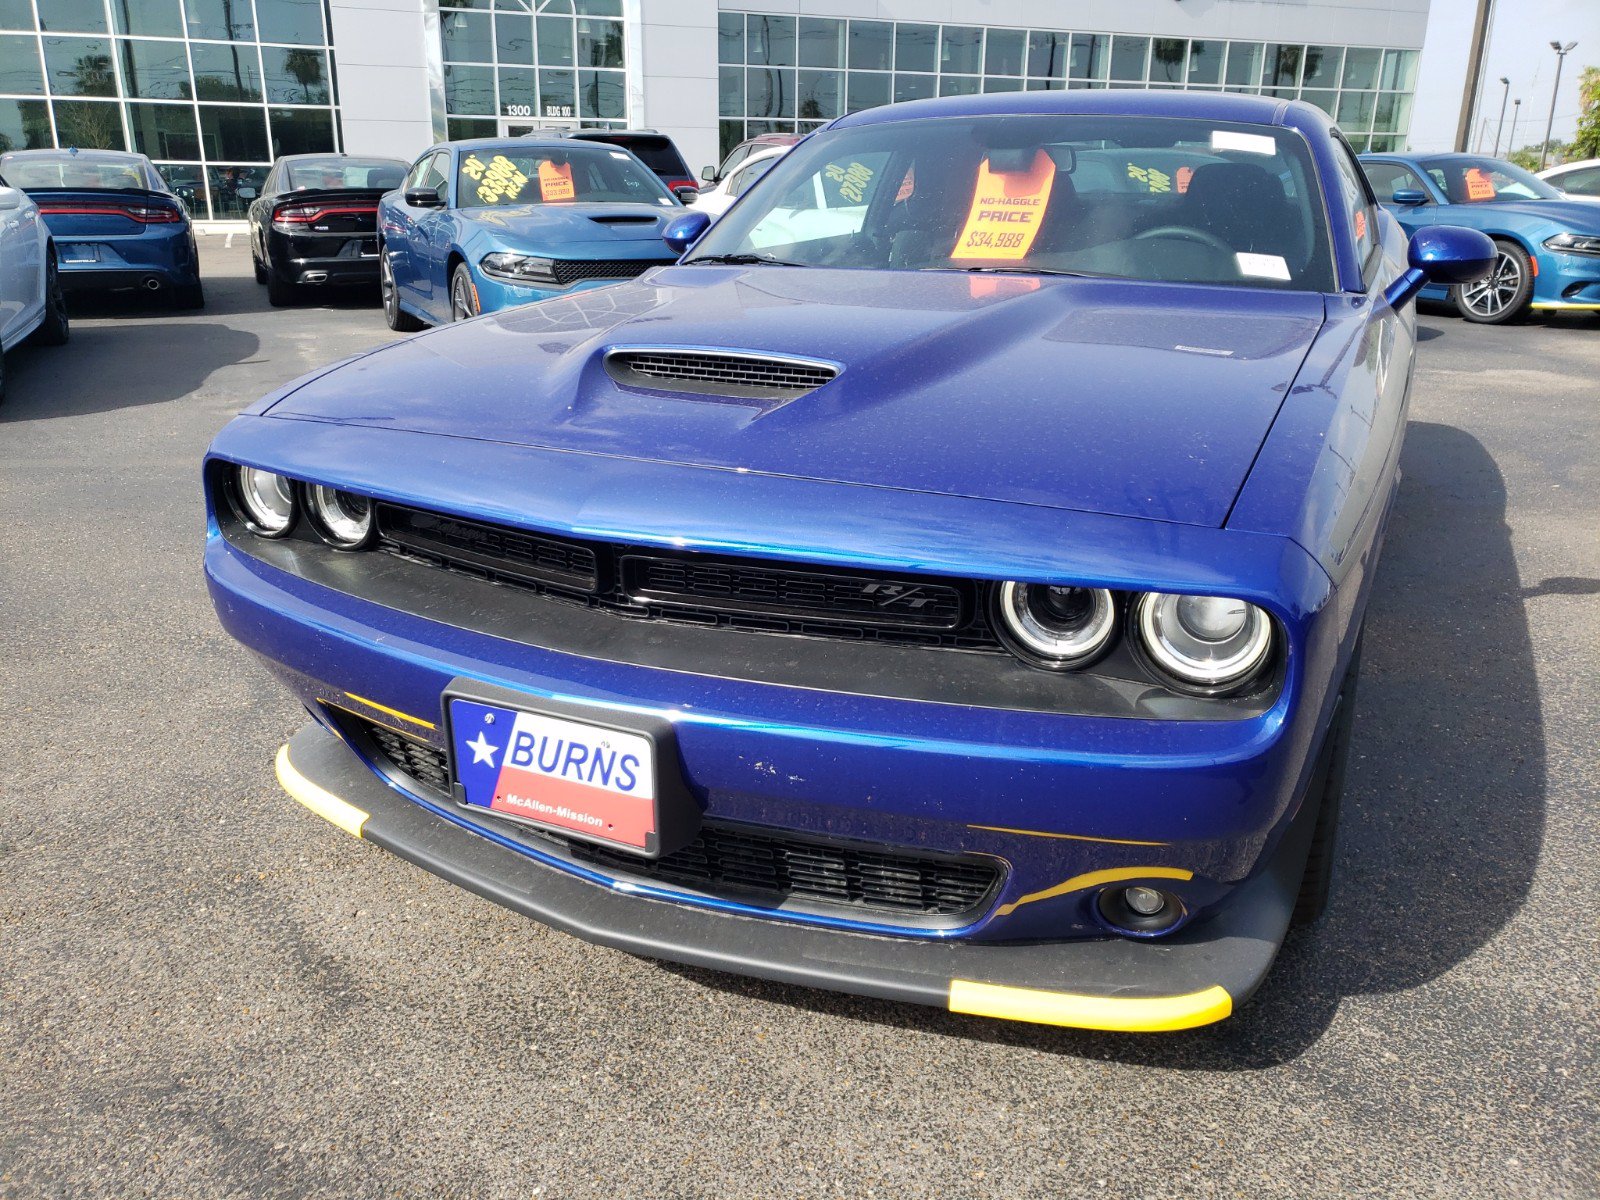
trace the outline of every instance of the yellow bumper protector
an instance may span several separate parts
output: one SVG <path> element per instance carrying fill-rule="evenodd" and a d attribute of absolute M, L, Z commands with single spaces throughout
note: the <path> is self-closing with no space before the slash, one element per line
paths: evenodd
<path fill-rule="evenodd" d="M 276 772 L 280 784 L 289 795 L 314 813 L 348 833 L 359 838 L 369 814 L 355 807 L 303 776 L 290 761 L 287 743 L 279 749 L 276 759 Z"/>
<path fill-rule="evenodd" d="M 1529 305 L 1532 310 L 1553 311 L 1600 311 L 1600 303 L 1569 301 L 1550 301 L 1546 302 L 1534 302 Z"/>
<path fill-rule="evenodd" d="M 414 716 L 353 693 L 344 692 L 348 698 L 377 711 L 392 717 L 429 730 L 437 729 L 435 723 Z"/>
<path fill-rule="evenodd" d="M 1070 840 L 1104 844 L 1156 847 L 1164 846 L 1170 844 L 1164 842 L 1109 838 L 1074 834 L 975 824 L 969 824 L 967 828 L 976 830 L 1050 839 Z"/>
<path fill-rule="evenodd" d="M 1193 1028 L 1223 1020 L 1233 1012 L 1232 996 L 1219 984 L 1185 995 L 1158 997 L 1103 997 L 999 985 L 956 979 L 949 984 L 948 1009 L 956 1013 L 1069 1027 L 1122 1032 L 1161 1032 Z"/>
<path fill-rule="evenodd" d="M 1187 869 L 1155 866 L 1104 869 L 1077 875 L 1047 889 L 1025 895 L 996 909 L 995 916 L 1005 916 L 1026 904 L 1067 894 L 1072 892 L 1127 880 L 1142 879 L 1159 879 L 1188 880 L 1193 878 L 1193 872 Z"/>

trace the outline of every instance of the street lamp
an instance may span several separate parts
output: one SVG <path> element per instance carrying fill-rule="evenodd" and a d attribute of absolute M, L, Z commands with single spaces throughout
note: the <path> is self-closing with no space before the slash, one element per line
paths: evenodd
<path fill-rule="evenodd" d="M 1518 98 L 1512 102 L 1512 116 L 1510 134 L 1507 143 L 1507 158 L 1515 153 L 1515 137 L 1522 99 Z"/>
<path fill-rule="evenodd" d="M 1549 43 L 1558 55 L 1558 61 L 1544 140 L 1541 150 L 1539 169 L 1542 171 L 1546 166 L 1561 72 L 1566 54 L 1576 47 L 1576 41 L 1569 42 L 1564 45 L 1554 40 Z"/>
<path fill-rule="evenodd" d="M 1493 157 L 1499 158 L 1500 140 L 1504 128 L 1507 100 L 1509 96 L 1509 77 L 1501 77 L 1500 81 L 1504 87 L 1502 99 L 1502 103 L 1494 148 Z"/>

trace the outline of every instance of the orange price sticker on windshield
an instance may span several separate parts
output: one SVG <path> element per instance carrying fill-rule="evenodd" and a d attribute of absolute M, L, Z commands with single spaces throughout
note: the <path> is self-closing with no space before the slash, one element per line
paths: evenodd
<path fill-rule="evenodd" d="M 540 162 L 538 177 L 541 199 L 547 203 L 569 202 L 575 200 L 575 187 L 573 182 L 571 165 L 558 165 L 548 160 Z"/>
<path fill-rule="evenodd" d="M 980 165 L 970 210 L 950 257 L 954 260 L 973 259 L 1019 260 L 1027 255 L 1036 237 L 1049 200 L 1055 173 L 1055 162 L 1042 150 L 1038 150 L 1026 171 L 994 172 L 987 157 Z"/>
<path fill-rule="evenodd" d="M 1358 209 L 1354 215 L 1354 231 L 1355 237 L 1359 240 L 1365 240 L 1367 232 L 1367 224 L 1364 212 Z"/>
<path fill-rule="evenodd" d="M 1490 201 L 1495 199 L 1497 193 L 1494 185 L 1481 168 L 1472 167 L 1465 172 L 1465 181 L 1468 201 Z"/>

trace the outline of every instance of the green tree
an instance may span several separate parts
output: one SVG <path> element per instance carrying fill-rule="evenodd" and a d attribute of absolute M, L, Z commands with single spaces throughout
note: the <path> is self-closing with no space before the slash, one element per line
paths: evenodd
<path fill-rule="evenodd" d="M 284 68 L 301 86 L 303 94 L 303 104 L 324 103 L 328 100 L 324 70 L 324 59 L 321 51 L 298 49 L 288 52 L 284 57 Z M 318 88 L 314 97 L 312 90 L 313 84 Z"/>
<path fill-rule="evenodd" d="M 1583 159 L 1600 157 L 1600 67 L 1588 66 L 1582 72 L 1579 79 L 1580 115 L 1576 134 L 1570 148 L 1572 158 Z"/>

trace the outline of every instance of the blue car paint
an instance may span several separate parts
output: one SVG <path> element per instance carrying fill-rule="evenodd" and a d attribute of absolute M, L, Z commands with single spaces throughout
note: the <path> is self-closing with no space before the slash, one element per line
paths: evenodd
<path fill-rule="evenodd" d="M 1518 200 L 1452 204 L 1423 167 L 1420 158 L 1436 159 L 1453 157 L 1448 155 L 1411 156 L 1396 154 L 1362 154 L 1362 163 L 1386 163 L 1404 166 L 1422 182 L 1430 202 L 1419 205 L 1400 205 L 1379 198 L 1409 235 L 1436 224 L 1474 229 L 1494 237 L 1515 242 L 1535 260 L 1536 272 L 1529 307 L 1538 311 L 1600 311 L 1600 257 L 1553 251 L 1543 244 L 1558 234 L 1569 232 L 1600 237 L 1600 207 L 1580 200 Z M 1420 295 L 1429 300 L 1449 300 L 1452 290 L 1446 285 L 1431 284 L 1424 287 Z"/>
<path fill-rule="evenodd" d="M 1176 886 L 1196 915 L 1212 912 L 1265 862 L 1301 803 L 1356 639 L 1395 491 L 1415 341 L 1415 317 L 1381 299 L 1406 267 L 1406 241 L 1394 220 L 1379 218 L 1381 254 L 1363 272 L 1337 188 L 1324 184 L 1341 292 L 1324 295 L 1129 281 L 1051 279 L 981 297 L 962 277 L 697 266 L 420 336 L 287 387 L 221 432 L 209 456 L 394 500 L 542 531 L 733 554 L 938 574 L 1241 596 L 1269 610 L 1287 637 L 1283 688 L 1266 713 L 1233 721 L 1131 720 L 994 709 L 800 689 L 578 657 L 391 610 L 269 567 L 228 542 L 212 512 L 204 563 L 219 616 L 320 718 L 363 697 L 436 721 L 443 686 L 460 675 L 558 699 L 663 716 L 675 723 L 687 779 L 712 816 L 885 843 L 996 855 L 1011 866 L 998 905 L 968 930 L 900 934 L 992 940 L 1089 937 L 1103 932 L 1083 890 L 1010 907 L 1088 871 L 1131 866 L 1184 867 L 1196 878 Z M 639 392 L 624 396 L 599 365 L 606 346 L 647 342 L 826 353 L 847 365 L 833 385 L 774 412 Z M 1245 97 L 1112 93 L 976 96 L 859 113 L 838 124 L 991 111 L 1138 112 L 1284 125 L 1304 132 L 1323 180 L 1334 179 L 1329 121 L 1312 107 Z M 828 919 L 747 908 L 768 918 L 828 923 Z M 1151 312 L 1167 321 L 1162 340 L 1147 333 Z"/>
<path fill-rule="evenodd" d="M 43 213 L 57 250 L 58 266 L 64 287 L 70 290 L 123 289 L 142 286 L 153 278 L 163 287 L 189 287 L 200 281 L 198 256 L 192 223 L 185 205 L 169 189 L 147 156 L 113 151 L 82 151 L 83 158 L 136 164 L 151 182 L 149 193 L 68 188 L 26 189 L 40 204 L 102 203 L 122 199 L 137 203 L 144 196 L 152 203 L 177 211 L 180 221 L 142 225 L 132 219 L 111 214 Z M 7 160 L 26 159 L 31 153 L 57 159 L 62 151 L 17 151 L 5 156 Z"/>
<path fill-rule="evenodd" d="M 418 159 L 444 149 L 450 154 L 445 208 L 416 207 L 405 202 L 405 188 L 386 194 L 380 202 L 378 221 L 381 249 L 389 255 L 402 310 L 432 325 L 450 322 L 450 283 L 456 264 L 467 263 L 481 312 L 487 313 L 616 283 L 614 279 L 582 280 L 564 287 L 522 285 L 489 275 L 480 264 L 487 255 L 502 252 L 566 259 L 639 260 L 667 264 L 679 257 L 661 239 L 667 223 L 682 212 L 682 206 L 641 162 L 639 169 L 656 182 L 665 203 L 623 203 L 458 207 L 459 161 L 463 155 L 507 148 L 522 151 L 540 148 L 544 142 L 526 138 L 466 140 L 435 145 Z M 626 224 L 603 224 L 594 219 L 621 215 L 650 219 Z M 553 142 L 555 148 L 570 149 L 570 143 Z M 614 154 L 630 154 L 623 148 L 614 148 Z"/>

